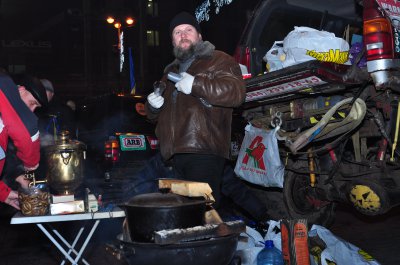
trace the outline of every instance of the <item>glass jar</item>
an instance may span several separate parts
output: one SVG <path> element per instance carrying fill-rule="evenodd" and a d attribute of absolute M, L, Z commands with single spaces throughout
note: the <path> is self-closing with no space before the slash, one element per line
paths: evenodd
<path fill-rule="evenodd" d="M 22 214 L 26 216 L 36 216 L 45 215 L 48 213 L 50 200 L 50 194 L 48 188 L 42 184 L 38 184 L 30 187 L 26 189 L 19 188 L 19 202 Z"/>

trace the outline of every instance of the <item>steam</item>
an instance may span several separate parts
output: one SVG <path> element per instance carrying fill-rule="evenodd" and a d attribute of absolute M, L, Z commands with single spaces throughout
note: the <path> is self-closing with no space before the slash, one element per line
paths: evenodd
<path fill-rule="evenodd" d="M 40 144 L 42 148 L 45 147 L 49 146 L 54 144 L 55 140 L 54 142 L 54 136 L 48 133 L 44 133 L 43 137 L 41 134 L 40 139 Z"/>

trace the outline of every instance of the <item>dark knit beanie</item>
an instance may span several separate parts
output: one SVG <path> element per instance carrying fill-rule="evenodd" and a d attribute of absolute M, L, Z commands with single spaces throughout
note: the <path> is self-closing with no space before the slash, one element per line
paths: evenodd
<path fill-rule="evenodd" d="M 46 107 L 48 105 L 48 101 L 45 87 L 43 85 L 40 80 L 36 77 L 28 74 L 19 74 L 12 77 L 15 83 L 18 85 L 24 86 L 26 90 L 30 92 L 35 99 L 40 103 L 42 107 Z"/>
<path fill-rule="evenodd" d="M 179 25 L 186 24 L 192 25 L 200 34 L 201 32 L 200 26 L 195 17 L 190 14 L 187 12 L 182 12 L 178 14 L 171 20 L 170 25 L 170 34 L 172 37 L 172 33 L 175 27 Z"/>

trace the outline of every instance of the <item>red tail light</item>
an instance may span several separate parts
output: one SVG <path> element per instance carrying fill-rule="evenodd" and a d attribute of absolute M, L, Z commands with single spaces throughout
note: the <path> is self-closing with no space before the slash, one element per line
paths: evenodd
<path fill-rule="evenodd" d="M 158 149 L 159 147 L 159 141 L 156 137 L 150 136 L 146 136 L 147 139 L 150 145 L 150 148 L 154 150 L 154 149 Z"/>
<path fill-rule="evenodd" d="M 111 162 L 118 162 L 119 158 L 119 144 L 116 138 L 111 138 L 110 136 L 110 139 L 105 142 L 105 148 L 104 150 L 105 160 Z"/>
<path fill-rule="evenodd" d="M 238 62 L 238 63 L 246 66 L 249 72 L 251 71 L 250 64 L 250 51 L 249 47 L 245 47 L 243 51 L 242 46 L 238 46 L 235 51 L 234 56 L 236 62 Z"/>
<path fill-rule="evenodd" d="M 363 16 L 364 24 L 363 29 L 364 43 L 366 48 L 367 56 L 368 61 L 379 59 L 389 59 L 394 58 L 394 51 L 393 34 L 392 27 L 390 22 L 382 13 L 379 9 L 378 4 L 373 0 L 364 0 L 364 11 Z"/>

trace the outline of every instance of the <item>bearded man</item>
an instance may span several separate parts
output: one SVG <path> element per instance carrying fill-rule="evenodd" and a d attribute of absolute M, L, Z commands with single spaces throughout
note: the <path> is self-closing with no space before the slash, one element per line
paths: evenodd
<path fill-rule="evenodd" d="M 160 142 L 160 149 L 163 160 L 171 163 L 182 179 L 209 183 L 213 191 L 213 195 L 218 204 L 220 196 L 220 186 L 225 163 L 229 157 L 231 138 L 231 125 L 233 108 L 242 104 L 245 98 L 245 86 L 238 63 L 230 56 L 223 52 L 215 49 L 214 45 L 207 41 L 203 41 L 200 27 L 196 19 L 190 14 L 185 11 L 175 16 L 170 22 L 170 32 L 175 60 L 165 68 L 161 81 L 166 82 L 166 88 L 163 94 L 152 92 L 147 98 L 146 109 L 148 118 L 157 122 L 156 134 Z M 168 73 L 180 74 L 181 78 L 179 82 L 168 81 Z"/>

